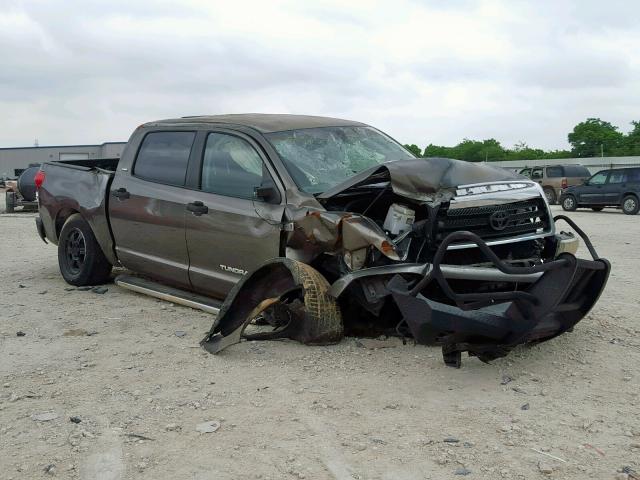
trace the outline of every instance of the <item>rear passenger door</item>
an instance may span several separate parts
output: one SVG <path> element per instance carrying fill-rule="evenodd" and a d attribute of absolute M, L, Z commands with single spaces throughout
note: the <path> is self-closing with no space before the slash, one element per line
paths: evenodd
<path fill-rule="evenodd" d="M 603 193 L 603 203 L 609 205 L 620 205 L 622 198 L 622 194 L 627 182 L 627 171 L 622 169 L 618 170 L 611 170 L 608 180 L 602 189 Z"/>
<path fill-rule="evenodd" d="M 266 260 L 278 256 L 280 252 L 281 223 L 285 202 L 284 192 L 270 163 L 257 143 L 248 136 L 238 132 L 226 130 L 201 132 L 204 147 L 198 170 L 198 179 L 194 189 L 187 191 L 188 212 L 186 218 L 186 238 L 190 262 L 189 275 L 192 286 L 196 291 L 222 299 L 244 273 L 253 270 Z M 254 192 L 256 187 L 273 187 L 276 196 L 268 201 L 256 198 Z"/>
<path fill-rule="evenodd" d="M 135 271 L 183 288 L 189 288 L 188 265 L 189 261 L 185 237 L 186 204 L 184 190 L 187 168 L 196 133 L 192 131 L 176 131 L 162 130 L 148 132 L 142 140 L 131 171 L 118 171 L 112 184 L 109 201 L 109 215 L 118 258 L 125 267 Z"/>

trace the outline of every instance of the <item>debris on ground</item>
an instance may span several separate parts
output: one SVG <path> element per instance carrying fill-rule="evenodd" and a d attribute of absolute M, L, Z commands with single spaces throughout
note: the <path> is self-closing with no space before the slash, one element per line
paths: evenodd
<path fill-rule="evenodd" d="M 72 329 L 65 331 L 62 336 L 87 336 L 88 332 L 84 329 Z"/>
<path fill-rule="evenodd" d="M 45 422 L 53 420 L 58 418 L 58 414 L 54 412 L 42 412 L 44 413 L 40 413 L 32 415 L 31 417 L 34 421 Z"/>
<path fill-rule="evenodd" d="M 502 376 L 501 385 L 506 385 L 514 380 L 513 379 L 511 376 L 507 375 L 504 375 Z"/>
<path fill-rule="evenodd" d="M 98 286 L 96 287 L 94 287 L 90 290 L 94 293 L 99 294 L 104 294 L 108 291 L 108 287 Z"/>
<path fill-rule="evenodd" d="M 22 331 L 18 331 L 17 333 L 16 331 L 16 336 L 18 337 L 22 337 L 26 335 L 26 333 Z"/>
<path fill-rule="evenodd" d="M 196 426 L 196 431 L 200 432 L 201 433 L 213 433 L 217 431 L 220 427 L 221 425 L 219 422 L 215 421 L 210 421 L 202 423 L 201 423 Z"/>
<path fill-rule="evenodd" d="M 180 338 L 186 336 L 186 332 L 181 330 L 177 330 L 179 331 L 175 331 L 175 336 L 180 337 Z"/>
<path fill-rule="evenodd" d="M 72 416 L 68 419 L 73 423 L 78 424 L 82 422 L 81 418 L 77 416 Z"/>

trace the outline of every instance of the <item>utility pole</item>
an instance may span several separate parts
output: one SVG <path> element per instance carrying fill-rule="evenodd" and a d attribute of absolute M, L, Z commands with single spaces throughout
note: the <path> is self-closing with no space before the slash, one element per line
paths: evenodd
<path fill-rule="evenodd" d="M 603 145 L 601 142 L 601 158 L 604 157 L 603 152 Z"/>

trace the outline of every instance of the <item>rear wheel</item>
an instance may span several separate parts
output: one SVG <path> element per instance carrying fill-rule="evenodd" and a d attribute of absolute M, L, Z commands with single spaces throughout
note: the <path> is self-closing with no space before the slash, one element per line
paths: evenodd
<path fill-rule="evenodd" d="M 112 266 L 104 255 L 88 223 L 78 214 L 73 214 L 65 223 L 60 234 L 58 248 L 58 258 L 60 271 L 66 282 L 74 286 L 94 285 L 104 283 L 109 280 Z"/>
<path fill-rule="evenodd" d="M 593 211 L 598 212 L 602 211 L 604 207 L 591 207 Z"/>
<path fill-rule="evenodd" d="M 544 192 L 546 197 L 549 204 L 556 204 L 557 199 L 555 191 L 551 188 L 544 188 Z"/>
<path fill-rule="evenodd" d="M 562 201 L 562 208 L 566 211 L 575 211 L 577 207 L 577 203 L 575 198 L 571 195 L 566 195 Z"/>
<path fill-rule="evenodd" d="M 637 214 L 640 209 L 640 204 L 637 197 L 633 195 L 628 195 L 623 199 L 622 204 L 622 209 L 625 214 L 629 215 L 633 215 Z"/>

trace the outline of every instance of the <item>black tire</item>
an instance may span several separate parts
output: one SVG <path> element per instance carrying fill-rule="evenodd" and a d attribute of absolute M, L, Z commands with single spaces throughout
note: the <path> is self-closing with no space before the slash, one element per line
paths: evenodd
<path fill-rule="evenodd" d="M 16 201 L 15 192 L 9 191 L 11 192 L 6 192 L 5 199 L 6 203 L 5 208 L 6 213 L 14 213 L 15 209 Z"/>
<path fill-rule="evenodd" d="M 640 203 L 638 199 L 635 195 L 628 195 L 623 198 L 621 206 L 624 213 L 628 215 L 633 215 L 637 214 L 640 209 Z"/>
<path fill-rule="evenodd" d="M 598 212 L 602 211 L 604 207 L 591 207 L 593 211 Z"/>
<path fill-rule="evenodd" d="M 575 211 L 577 208 L 577 203 L 576 198 L 572 195 L 567 195 L 563 197 L 562 202 L 562 206 L 563 210 L 568 211 Z"/>
<path fill-rule="evenodd" d="M 67 219 L 60 233 L 58 248 L 58 259 L 60 271 L 66 282 L 75 286 L 95 285 L 105 283 L 109 280 L 112 266 L 104 255 L 88 223 L 78 214 L 74 214 Z"/>
<path fill-rule="evenodd" d="M 304 295 L 304 305 L 308 322 L 305 326 L 306 333 L 313 340 L 304 342 L 310 345 L 323 345 L 340 342 L 344 334 L 343 322 L 341 312 L 337 302 L 328 292 L 330 285 L 323 275 L 312 267 L 301 262 L 295 262 L 292 272 L 303 285 Z"/>
<path fill-rule="evenodd" d="M 36 166 L 25 169 L 24 171 L 19 177 L 17 181 L 17 188 L 20 193 L 22 197 L 25 201 L 31 202 L 36 200 L 36 193 L 35 176 L 40 169 L 40 166 Z"/>
<path fill-rule="evenodd" d="M 548 202 L 551 206 L 557 203 L 557 199 L 556 192 L 551 188 L 544 188 L 544 192 Z"/>

